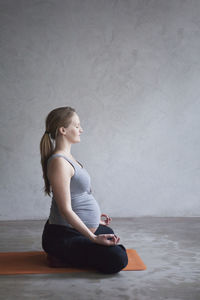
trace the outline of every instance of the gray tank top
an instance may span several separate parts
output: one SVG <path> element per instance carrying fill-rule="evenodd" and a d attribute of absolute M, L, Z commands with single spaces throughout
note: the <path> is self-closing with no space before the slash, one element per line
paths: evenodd
<path fill-rule="evenodd" d="M 100 208 L 95 198 L 93 197 L 91 187 L 91 180 L 90 176 L 84 167 L 82 167 L 77 163 L 74 162 L 70 159 L 60 154 L 54 154 L 48 159 L 48 163 L 53 157 L 62 157 L 66 160 L 73 166 L 74 170 L 74 174 L 71 178 L 70 185 L 71 201 L 72 209 L 80 218 L 83 222 L 88 228 L 97 227 L 99 226 L 100 219 L 101 213 Z M 49 223 L 52 224 L 62 225 L 72 227 L 67 221 L 60 213 L 53 194 L 51 205 L 49 219 Z"/>

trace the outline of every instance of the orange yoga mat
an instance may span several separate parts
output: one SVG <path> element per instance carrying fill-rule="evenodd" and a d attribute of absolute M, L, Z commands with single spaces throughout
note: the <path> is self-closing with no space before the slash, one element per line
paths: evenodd
<path fill-rule="evenodd" d="M 32 251 L 30 252 L 0 252 L 0 275 L 19 274 L 31 274 L 54 273 L 78 272 L 92 271 L 91 269 L 75 268 L 70 267 L 54 268 L 48 266 L 47 257 L 45 251 Z M 123 270 L 124 271 L 143 270 L 147 269 L 140 257 L 134 249 L 126 249 L 128 256 L 128 264 Z"/>

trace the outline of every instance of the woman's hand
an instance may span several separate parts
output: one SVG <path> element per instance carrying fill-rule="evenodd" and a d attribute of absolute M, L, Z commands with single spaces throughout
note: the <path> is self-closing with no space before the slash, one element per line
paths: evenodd
<path fill-rule="evenodd" d="M 111 246 L 116 245 L 119 241 L 121 239 L 114 234 L 100 234 L 98 235 L 94 238 L 94 242 L 98 244 L 106 245 L 107 246 Z"/>
<path fill-rule="evenodd" d="M 112 220 L 112 218 L 111 218 L 106 214 L 101 214 L 101 217 L 105 217 L 105 220 L 100 220 L 100 224 L 103 225 L 109 225 Z"/>

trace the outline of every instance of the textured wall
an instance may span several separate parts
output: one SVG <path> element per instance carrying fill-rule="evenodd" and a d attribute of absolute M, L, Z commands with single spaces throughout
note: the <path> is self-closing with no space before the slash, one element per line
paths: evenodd
<path fill-rule="evenodd" d="M 1 108 L 0 115 L 1 129 L 0 134 L 1 200 L 0 219 L 37 219 L 47 217 L 49 212 L 50 198 L 43 195 L 43 182 L 40 163 L 39 143 L 44 130 L 44 119 L 49 111 L 58 106 L 69 105 L 75 108 L 79 114 L 84 131 L 80 143 L 72 146 L 72 153 L 85 167 L 91 175 L 93 192 L 103 212 L 108 213 L 112 216 L 193 216 L 200 215 L 199 205 L 200 187 L 199 183 L 200 163 L 199 157 L 200 149 L 199 129 L 200 113 L 200 63 L 199 59 L 200 47 L 200 2 L 196 0 L 138 0 L 114 1 L 98 0 L 70 0 L 28 1 L 0 0 L 0 27 L 1 31 L 0 60 Z"/>

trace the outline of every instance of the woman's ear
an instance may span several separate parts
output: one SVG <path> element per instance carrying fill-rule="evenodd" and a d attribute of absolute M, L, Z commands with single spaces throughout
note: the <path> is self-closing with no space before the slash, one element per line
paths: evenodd
<path fill-rule="evenodd" d="M 65 135 L 66 133 L 66 128 L 64 127 L 59 127 L 58 129 L 58 133 L 62 135 Z"/>

